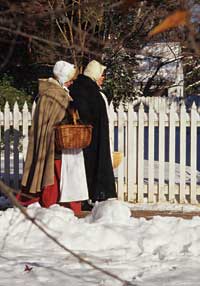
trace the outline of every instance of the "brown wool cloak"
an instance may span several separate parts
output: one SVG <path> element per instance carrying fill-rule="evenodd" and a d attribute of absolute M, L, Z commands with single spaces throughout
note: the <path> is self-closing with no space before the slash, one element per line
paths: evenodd
<path fill-rule="evenodd" d="M 27 153 L 22 180 L 22 188 L 31 193 L 35 193 L 40 192 L 45 186 L 54 184 L 54 162 L 55 142 L 55 138 L 54 125 L 58 123 L 62 120 L 65 115 L 66 109 L 69 103 L 69 99 L 68 92 L 61 87 L 55 79 L 50 78 L 48 79 L 43 79 L 39 80 L 39 99 L 37 103 L 34 115 L 30 132 L 28 148 Z"/>

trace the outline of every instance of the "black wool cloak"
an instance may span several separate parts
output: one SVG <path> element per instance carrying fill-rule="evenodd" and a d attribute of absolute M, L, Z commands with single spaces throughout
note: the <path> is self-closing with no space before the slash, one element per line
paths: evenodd
<path fill-rule="evenodd" d="M 70 88 L 70 94 L 73 99 L 73 107 L 77 109 L 79 113 L 81 121 L 86 124 L 90 124 L 93 126 L 92 141 L 90 145 L 83 150 L 86 172 L 87 183 L 88 185 L 89 197 L 93 202 L 105 200 L 109 198 L 113 198 L 117 197 L 113 170 L 111 158 L 109 138 L 109 128 L 107 112 L 105 102 L 100 93 L 98 85 L 88 77 L 83 75 L 79 75 Z"/>

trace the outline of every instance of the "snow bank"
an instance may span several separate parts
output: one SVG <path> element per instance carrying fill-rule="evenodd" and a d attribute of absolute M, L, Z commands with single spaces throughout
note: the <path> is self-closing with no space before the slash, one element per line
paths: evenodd
<path fill-rule="evenodd" d="M 30 216 L 35 217 L 40 224 L 52 235 L 67 247 L 75 250 L 88 251 L 97 251 L 122 248 L 127 249 L 135 255 L 157 255 L 161 259 L 172 257 L 176 254 L 181 255 L 186 252 L 196 255 L 200 255 L 200 244 L 198 250 L 196 246 L 200 241 L 200 218 L 196 217 L 191 220 L 184 220 L 180 218 L 162 217 L 156 217 L 149 221 L 143 218 L 139 219 L 130 218 L 130 210 L 126 204 L 116 200 L 110 200 L 96 204 L 90 215 L 83 219 L 77 219 L 71 210 L 58 205 L 54 205 L 48 209 L 42 208 L 36 203 L 31 206 L 27 209 Z M 0 212 L 0 223 L 1 227 L 0 236 L 1 241 L 0 245 L 15 246 L 28 249 L 30 247 L 42 247 L 42 249 L 57 249 L 58 247 L 50 240 L 35 226 L 29 221 L 16 209 L 9 209 L 4 212 Z"/>
<path fill-rule="evenodd" d="M 91 222 L 98 222 L 121 223 L 129 221 L 131 214 L 131 212 L 129 208 L 125 203 L 121 202 L 116 199 L 110 199 L 104 202 L 96 202 L 91 214 L 86 219 L 86 221 Z"/>
<path fill-rule="evenodd" d="M 100 203 L 95 205 L 91 215 L 83 219 L 77 219 L 71 210 L 57 205 L 53 205 L 49 209 L 41 208 L 38 203 L 33 204 L 27 208 L 29 215 L 36 218 L 45 229 L 67 247 L 75 249 L 88 250 L 92 250 L 97 251 L 103 249 L 109 249 L 114 247 L 118 247 L 126 242 L 122 234 L 120 234 L 120 227 L 117 231 L 114 227 L 108 227 L 108 224 L 118 224 L 123 222 L 126 223 L 130 220 L 130 212 L 129 208 L 117 200 L 111 201 L 112 200 Z M 0 225 L 2 226 L 0 234 L 0 238 L 9 233 L 6 239 L 7 244 L 11 244 L 14 248 L 16 239 L 17 237 L 17 246 L 25 248 L 29 247 L 38 246 L 44 249 L 57 248 L 54 243 L 47 239 L 45 235 L 35 226 L 31 224 L 31 222 L 26 220 L 19 210 L 15 209 L 9 209 L 4 212 L 0 212 Z M 0 244 L 4 244 L 3 239 Z"/>
<path fill-rule="evenodd" d="M 200 277 L 198 266 L 200 262 L 200 217 L 195 217 L 191 220 L 185 220 L 181 218 L 165 217 L 155 217 L 151 220 L 130 218 L 130 209 L 126 204 L 116 200 L 110 200 L 96 204 L 91 214 L 85 218 L 77 219 L 72 211 L 58 205 L 54 205 L 48 209 L 41 208 L 37 202 L 27 209 L 29 215 L 36 218 L 38 222 L 42 226 L 62 244 L 93 263 L 133 283 L 129 285 L 155 286 L 166 285 L 198 285 Z M 0 285 L 9 286 L 13 284 L 39 286 L 44 284 L 49 285 L 97 286 L 121 285 L 120 283 L 79 261 L 59 247 L 47 237 L 20 213 L 18 209 L 11 208 L 0 212 L 0 247 L 1 251 L 0 260 L 0 272 L 1 280 Z M 24 272 L 27 264 L 32 270 Z"/>

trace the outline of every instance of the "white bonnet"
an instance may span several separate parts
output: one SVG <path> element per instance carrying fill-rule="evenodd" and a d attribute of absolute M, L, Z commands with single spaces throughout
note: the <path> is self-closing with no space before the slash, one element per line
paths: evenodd
<path fill-rule="evenodd" d="M 92 60 L 92 61 L 88 63 L 87 67 L 85 69 L 83 74 L 86 76 L 90 77 L 91 79 L 95 81 L 99 80 L 99 79 L 102 75 L 104 71 L 106 68 L 107 67 L 101 64 L 97 61 L 96 60 Z"/>
<path fill-rule="evenodd" d="M 53 69 L 53 73 L 56 78 L 63 87 L 64 83 L 69 81 L 72 80 L 75 75 L 76 71 L 76 69 L 74 65 L 65 61 L 63 61 L 61 60 L 56 62 Z"/>

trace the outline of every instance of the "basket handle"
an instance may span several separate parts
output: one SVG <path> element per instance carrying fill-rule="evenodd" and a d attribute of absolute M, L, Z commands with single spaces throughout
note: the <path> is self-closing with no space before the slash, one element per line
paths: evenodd
<path fill-rule="evenodd" d="M 78 110 L 74 110 L 73 108 L 72 112 L 73 124 L 76 125 L 77 125 L 77 120 L 81 119 L 80 118 L 79 115 Z"/>

